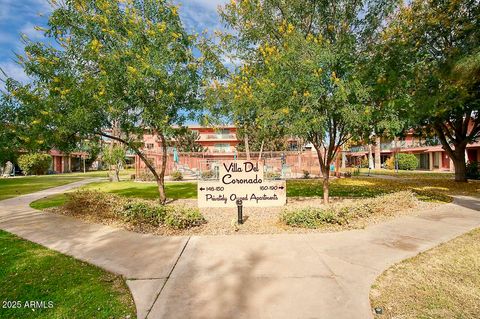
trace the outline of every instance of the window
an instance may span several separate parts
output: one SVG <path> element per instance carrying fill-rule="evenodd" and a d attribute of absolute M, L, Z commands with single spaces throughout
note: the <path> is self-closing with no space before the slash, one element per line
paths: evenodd
<path fill-rule="evenodd" d="M 154 144 L 152 143 L 146 143 L 146 148 L 150 150 L 154 148 Z"/>

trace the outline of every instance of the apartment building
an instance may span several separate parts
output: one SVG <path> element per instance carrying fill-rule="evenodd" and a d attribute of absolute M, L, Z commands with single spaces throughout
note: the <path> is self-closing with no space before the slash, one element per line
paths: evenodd
<path fill-rule="evenodd" d="M 380 145 L 372 145 L 372 155 L 379 150 L 382 166 L 385 161 L 396 153 L 406 153 L 413 154 L 419 159 L 419 170 L 442 171 L 454 171 L 454 166 L 452 161 L 448 155 L 443 149 L 437 138 L 430 139 L 416 136 L 413 131 L 407 133 L 404 138 L 396 140 L 390 140 L 382 139 Z M 357 165 L 364 158 L 368 158 L 369 149 L 367 145 L 358 145 L 350 147 L 345 153 L 348 161 L 350 165 Z M 466 160 L 472 162 L 476 161 L 480 162 L 480 142 L 469 144 L 466 151 Z"/>
<path fill-rule="evenodd" d="M 218 155 L 232 154 L 235 152 L 236 148 L 240 141 L 237 138 L 236 134 L 237 130 L 235 126 L 207 127 L 192 125 L 187 129 L 198 133 L 199 137 L 197 143 L 203 147 L 206 151 L 205 153 L 213 156 Z M 154 153 L 156 152 L 161 153 L 161 143 L 157 136 L 152 134 L 144 134 L 143 138 L 144 142 L 144 150 L 150 153 Z"/>

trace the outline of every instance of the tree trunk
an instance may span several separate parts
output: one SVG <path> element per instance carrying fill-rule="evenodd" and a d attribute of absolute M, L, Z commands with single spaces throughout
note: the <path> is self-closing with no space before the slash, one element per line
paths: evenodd
<path fill-rule="evenodd" d="M 368 144 L 368 167 L 369 169 L 373 169 L 374 167 L 374 165 L 372 153 L 372 145 L 370 144 Z"/>
<path fill-rule="evenodd" d="M 114 166 L 114 175 L 112 179 L 112 181 L 117 182 L 121 181 L 120 180 L 119 175 L 120 167 L 118 164 Z"/>
<path fill-rule="evenodd" d="M 326 154 L 322 155 L 322 153 L 320 149 L 320 146 L 314 144 L 315 149 L 317 153 L 318 158 L 323 181 L 323 203 L 328 205 L 329 201 L 329 175 L 330 163 L 325 163 L 326 159 L 325 158 Z"/>
<path fill-rule="evenodd" d="M 467 182 L 466 171 L 466 162 L 465 151 L 465 147 L 456 147 L 454 152 L 456 156 L 452 158 L 452 161 L 454 165 L 455 173 L 455 181 L 458 182 Z"/>
<path fill-rule="evenodd" d="M 164 184 L 164 178 L 167 158 L 166 147 L 164 136 L 160 135 L 161 139 L 163 140 L 162 147 L 164 151 L 162 155 L 162 167 L 160 175 L 157 172 L 154 166 L 149 161 L 147 157 L 133 144 L 126 140 L 122 139 L 122 138 L 107 134 L 104 132 L 97 132 L 96 134 L 112 139 L 116 140 L 131 148 L 140 158 L 154 176 L 156 180 L 158 186 L 159 192 L 160 203 L 163 204 L 166 202 L 166 198 Z"/>
<path fill-rule="evenodd" d="M 377 135 L 375 139 L 375 151 L 374 155 L 375 159 L 374 168 L 376 169 L 380 169 L 381 167 L 381 141 L 380 136 Z"/>
<path fill-rule="evenodd" d="M 329 202 L 329 167 L 327 166 L 325 166 L 322 173 L 323 177 L 323 202 L 324 204 L 328 204 Z"/>
<path fill-rule="evenodd" d="M 166 141 L 164 135 L 160 133 L 159 135 L 161 140 L 162 150 L 162 158 L 160 174 L 158 175 L 157 182 L 158 187 L 159 191 L 159 195 L 160 203 L 165 205 L 166 199 L 164 180 L 165 175 L 167 160 L 167 148 Z"/>
<path fill-rule="evenodd" d="M 452 143 L 454 147 L 453 150 L 448 141 L 442 126 L 437 123 L 434 127 L 435 132 L 437 133 L 437 137 L 439 138 L 443 148 L 451 159 L 454 165 L 455 173 L 455 182 L 467 182 L 466 171 L 466 157 L 465 155 L 467 143 L 466 139 L 459 141 L 457 140 Z"/>
<path fill-rule="evenodd" d="M 246 157 L 247 160 L 250 160 L 250 155 L 249 144 L 249 140 L 248 135 L 249 134 L 245 133 L 244 141 L 245 145 Z"/>
<path fill-rule="evenodd" d="M 262 140 L 262 141 L 259 153 L 258 159 L 259 163 L 262 157 L 262 155 L 264 144 L 264 140 Z"/>

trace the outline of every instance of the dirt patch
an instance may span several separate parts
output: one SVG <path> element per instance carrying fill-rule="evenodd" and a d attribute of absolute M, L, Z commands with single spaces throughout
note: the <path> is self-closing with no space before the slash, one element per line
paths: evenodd
<path fill-rule="evenodd" d="M 280 222 L 279 217 L 283 210 L 306 207 L 323 207 L 322 198 L 318 197 L 300 197 L 296 198 L 289 198 L 286 206 L 282 207 L 258 208 L 244 208 L 244 224 L 239 225 L 236 223 L 237 219 L 237 208 L 201 208 L 200 211 L 207 221 L 207 223 L 200 226 L 181 230 L 177 230 L 162 226 L 157 227 L 143 224 L 141 225 L 129 224 L 115 218 L 105 218 L 105 214 L 73 214 L 63 208 L 54 208 L 46 211 L 77 217 L 88 222 L 106 224 L 114 227 L 118 227 L 137 232 L 146 233 L 151 233 L 159 235 L 219 235 L 242 234 L 268 234 L 291 233 L 333 232 L 342 230 L 363 228 L 369 225 L 390 219 L 402 215 L 414 215 L 417 211 L 430 208 L 439 205 L 435 203 L 419 202 L 416 207 L 400 211 L 383 216 L 373 216 L 356 220 L 348 225 L 326 225 L 320 228 L 314 229 L 291 227 Z M 197 199 L 180 199 L 171 202 L 167 205 L 181 205 L 193 207 L 197 206 Z M 345 203 L 354 202 L 359 199 L 350 199 L 332 198 L 332 203 Z"/>
<path fill-rule="evenodd" d="M 480 319 L 480 228 L 395 265 L 384 272 L 375 282 L 370 293 L 371 307 L 382 309 L 383 314 L 374 316 L 377 318 L 457 318 Z"/>

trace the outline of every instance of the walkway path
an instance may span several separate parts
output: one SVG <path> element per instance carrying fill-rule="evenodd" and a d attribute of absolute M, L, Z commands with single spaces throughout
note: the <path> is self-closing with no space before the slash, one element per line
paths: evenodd
<path fill-rule="evenodd" d="M 394 263 L 414 255 L 480 226 L 480 200 L 461 196 L 452 204 L 443 205 L 433 210 L 420 212 L 417 216 L 406 216 L 359 230 L 334 233 L 270 235 L 167 237 L 140 234 L 95 224 L 88 224 L 70 217 L 39 212 L 27 206 L 31 201 L 87 183 L 87 181 L 80 182 L 10 199 L 0 202 L 0 228 L 30 240 L 125 276 L 135 299 L 139 318 L 368 318 L 372 316 L 368 298 L 371 284 L 380 273 Z"/>

